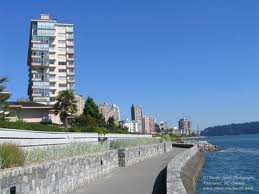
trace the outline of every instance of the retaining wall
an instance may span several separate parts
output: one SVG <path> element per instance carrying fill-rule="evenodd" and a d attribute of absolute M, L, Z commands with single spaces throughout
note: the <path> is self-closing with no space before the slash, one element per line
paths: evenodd
<path fill-rule="evenodd" d="M 172 143 L 161 143 L 159 144 L 147 145 L 138 147 L 121 149 L 118 150 L 118 155 L 119 165 L 120 167 L 129 166 L 144 160 L 155 156 L 162 153 L 171 151 L 172 149 Z"/>
<path fill-rule="evenodd" d="M 0 171 L 0 194 L 7 194 L 11 193 L 15 190 L 17 194 L 55 194 L 66 193 L 72 191 L 81 185 L 90 182 L 108 174 L 115 169 L 118 165 L 118 154 L 117 150 L 111 150 L 105 152 L 82 156 L 65 159 L 57 161 L 51 161 L 39 164 L 35 164 L 33 165 L 4 170 Z"/>
<path fill-rule="evenodd" d="M 87 142 L 91 143 L 98 142 L 98 138 L 105 138 L 109 140 L 117 139 L 140 138 L 152 138 L 152 135 L 146 134 L 111 134 L 113 133 L 102 135 L 103 134 L 93 133 L 89 133 L 83 132 L 85 133 L 71 132 L 59 132 L 37 131 L 26 130 L 14 129 L 10 129 L 0 128 L 0 143 L 1 143 L 9 142 L 17 144 L 21 147 L 30 147 L 41 146 L 56 145 L 60 145 L 69 143 L 74 142 Z"/>
<path fill-rule="evenodd" d="M 196 145 L 194 145 L 194 146 L 181 153 L 172 159 L 169 163 L 167 167 L 167 178 L 166 182 L 167 190 L 167 194 L 191 194 L 195 193 L 196 181 L 196 179 L 202 167 L 203 163 L 203 156 Z"/>

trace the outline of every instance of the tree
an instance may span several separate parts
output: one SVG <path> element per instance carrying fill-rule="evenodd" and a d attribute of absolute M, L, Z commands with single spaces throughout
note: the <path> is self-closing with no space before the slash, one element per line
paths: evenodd
<path fill-rule="evenodd" d="M 73 114 L 76 113 L 77 109 L 76 100 L 74 95 L 73 92 L 72 92 L 68 90 L 63 90 L 65 91 L 60 91 L 56 99 L 57 102 L 55 103 L 54 108 L 54 114 L 58 115 L 59 113 L 60 117 L 60 118 L 63 123 L 66 129 L 68 126 L 68 116 Z"/>
<path fill-rule="evenodd" d="M 7 107 L 6 100 L 8 100 L 10 96 L 10 93 L 6 92 L 4 92 L 5 88 L 4 83 L 6 83 L 8 81 L 7 77 L 0 77 L 0 109 L 2 106 L 3 110 L 3 111 L 0 111 L 0 119 L 4 119 L 6 115 L 6 112 L 4 111 L 6 107 Z"/>
<path fill-rule="evenodd" d="M 115 130 L 117 127 L 115 123 L 115 121 L 114 117 L 109 117 L 108 121 L 107 122 L 107 128 L 111 130 Z"/>
<path fill-rule="evenodd" d="M 103 116 L 99 111 L 98 107 L 94 101 L 92 97 L 88 97 L 85 103 L 84 109 L 83 112 L 83 116 L 87 116 L 89 120 L 91 118 L 95 120 L 97 125 L 97 126 L 101 127 L 105 127 L 105 120 Z"/>

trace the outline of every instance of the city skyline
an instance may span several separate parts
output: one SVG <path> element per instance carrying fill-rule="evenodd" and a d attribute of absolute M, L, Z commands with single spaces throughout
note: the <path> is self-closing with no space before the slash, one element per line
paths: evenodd
<path fill-rule="evenodd" d="M 257 1 L 244 2 L 240 1 L 214 2 L 198 1 L 194 3 L 172 2 L 157 3 L 148 1 L 138 2 L 132 1 L 126 5 L 118 1 L 98 3 L 82 2 L 73 5 L 68 1 L 64 1 L 64 7 L 47 0 L 44 5 L 31 1 L 24 3 L 16 1 L 17 6 L 13 7 L 14 1 L 4 2 L 1 8 L 0 16 L 8 19 L 6 28 L 2 28 L 0 40 L 2 43 L 0 49 L 2 58 L 0 63 L 1 73 L 9 77 L 7 88 L 12 94 L 11 100 L 22 97 L 26 97 L 28 80 L 27 75 L 27 61 L 28 37 L 30 20 L 37 17 L 42 13 L 49 13 L 51 17 L 61 22 L 66 22 L 75 24 L 76 81 L 77 85 L 76 92 L 86 97 L 91 95 L 97 103 L 106 102 L 117 104 L 121 111 L 121 118 L 130 117 L 130 112 L 129 108 L 131 104 L 140 104 L 148 115 L 152 115 L 159 120 L 168 121 L 170 125 L 175 126 L 179 118 L 188 116 L 192 118 L 194 129 L 198 122 L 200 129 L 218 124 L 237 123 L 248 121 L 258 120 L 259 108 L 259 93 L 255 89 L 259 80 L 257 75 L 259 52 L 258 44 L 259 40 L 259 27 L 255 20 L 259 17 L 256 9 L 259 5 Z M 14 10 L 9 13 L 5 10 Z"/>

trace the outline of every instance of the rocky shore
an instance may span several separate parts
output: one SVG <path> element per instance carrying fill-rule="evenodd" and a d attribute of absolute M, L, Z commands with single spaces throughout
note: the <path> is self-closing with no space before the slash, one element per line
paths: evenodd
<path fill-rule="evenodd" d="M 218 146 L 211 144 L 206 141 L 195 141 L 194 143 L 196 144 L 201 152 L 206 152 L 211 151 L 209 152 L 219 151 L 220 149 Z"/>

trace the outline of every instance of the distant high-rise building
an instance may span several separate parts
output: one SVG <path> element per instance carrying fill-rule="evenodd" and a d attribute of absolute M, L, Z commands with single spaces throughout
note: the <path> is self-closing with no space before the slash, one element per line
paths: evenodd
<path fill-rule="evenodd" d="M 143 129 L 144 133 L 150 134 L 155 132 L 155 125 L 154 118 L 150 116 L 144 116 L 143 119 Z"/>
<path fill-rule="evenodd" d="M 143 128 L 142 119 L 143 118 L 142 107 L 138 105 L 132 105 L 131 110 L 131 116 L 132 120 L 137 122 L 138 124 L 138 129 L 141 134 L 143 132 Z"/>
<path fill-rule="evenodd" d="M 120 121 L 120 126 L 125 128 L 125 126 L 128 130 L 128 132 L 133 133 L 139 133 L 138 127 L 138 123 L 134 121 L 128 120 L 130 119 L 125 119 L 124 121 Z"/>
<path fill-rule="evenodd" d="M 120 120 L 120 116 L 119 107 L 114 104 L 112 105 L 106 104 L 108 103 L 103 103 L 98 106 L 100 112 L 104 117 L 106 122 L 111 117 L 115 118 L 114 119 L 116 124 L 118 125 Z"/>
<path fill-rule="evenodd" d="M 183 118 L 179 120 L 178 123 L 179 126 L 178 126 L 180 133 L 186 135 L 190 135 L 192 132 L 192 124 L 190 120 L 186 118 Z"/>
<path fill-rule="evenodd" d="M 159 127 L 160 125 L 160 129 L 162 132 L 166 132 L 167 131 L 169 127 L 168 128 L 168 123 L 163 121 L 161 121 Z"/>
<path fill-rule="evenodd" d="M 28 57 L 29 77 L 28 94 L 31 101 L 47 104 L 54 104 L 59 91 L 66 90 L 75 91 L 75 75 L 74 52 L 74 33 L 73 24 L 69 24 L 59 23 L 55 20 L 50 18 L 49 15 L 42 14 L 39 19 L 32 19 L 30 27 L 30 37 L 29 42 Z"/>
<path fill-rule="evenodd" d="M 83 96 L 77 94 L 73 95 L 75 96 L 77 108 L 77 112 L 75 114 L 76 116 L 80 116 L 83 112 L 83 111 L 85 104 L 85 98 L 84 100 Z"/>

